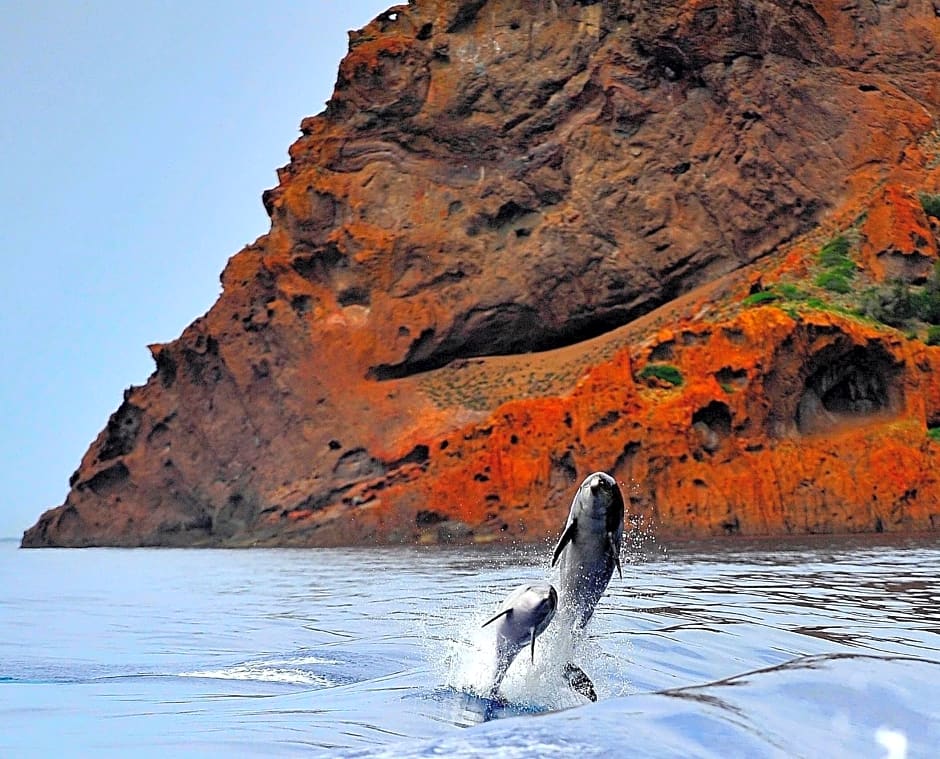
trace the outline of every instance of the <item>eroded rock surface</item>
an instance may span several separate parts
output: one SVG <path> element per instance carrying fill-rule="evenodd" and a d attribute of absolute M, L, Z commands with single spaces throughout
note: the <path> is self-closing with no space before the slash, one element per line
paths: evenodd
<path fill-rule="evenodd" d="M 290 545 L 539 538 L 558 530 L 574 483 L 590 470 L 607 469 L 629 490 L 633 518 L 675 535 L 937 528 L 940 517 L 937 447 L 925 430 L 940 423 L 936 349 L 843 313 L 740 307 L 756 271 L 799 271 L 817 237 L 854 224 L 866 275 L 923 281 L 937 257 L 936 225 L 916 202 L 919 190 L 938 192 L 937 126 L 940 120 L 940 20 L 935 3 L 737 2 L 541 2 L 517 0 L 418 0 L 391 9 L 351 36 L 332 98 L 323 114 L 305 120 L 276 187 L 263 194 L 272 230 L 227 262 L 219 301 L 172 343 L 151 346 L 157 369 L 144 387 L 132 387 L 74 474 L 68 499 L 25 533 L 24 545 Z M 642 370 L 649 364 L 672 365 L 684 378 L 679 386 Z"/>

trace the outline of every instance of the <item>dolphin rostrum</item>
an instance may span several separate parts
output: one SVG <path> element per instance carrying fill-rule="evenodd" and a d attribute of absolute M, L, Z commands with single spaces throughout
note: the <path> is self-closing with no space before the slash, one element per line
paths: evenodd
<path fill-rule="evenodd" d="M 510 665 L 521 650 L 529 645 L 531 652 L 531 661 L 534 662 L 536 638 L 545 630 L 555 614 L 558 602 L 558 595 L 554 587 L 546 582 L 539 581 L 520 585 L 504 600 L 497 614 L 481 626 L 496 625 L 496 636 L 497 658 L 495 680 L 490 690 L 490 695 L 495 695 Z"/>
<path fill-rule="evenodd" d="M 589 621 L 599 600 L 605 591 L 615 567 L 622 578 L 619 554 L 623 536 L 624 500 L 616 481 L 604 472 L 594 472 L 584 480 L 575 494 L 564 530 L 554 550 L 551 567 L 560 561 L 560 608 L 574 629 L 582 629 Z"/>

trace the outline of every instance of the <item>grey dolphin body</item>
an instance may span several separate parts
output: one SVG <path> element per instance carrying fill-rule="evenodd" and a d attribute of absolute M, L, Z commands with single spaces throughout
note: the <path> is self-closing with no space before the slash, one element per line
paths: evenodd
<path fill-rule="evenodd" d="M 598 602 L 606 589 L 615 566 L 622 577 L 619 555 L 623 536 L 624 501 L 616 481 L 604 472 L 596 472 L 585 478 L 574 497 L 564 530 L 554 550 L 552 561 L 552 568 L 560 560 L 560 584 L 561 590 L 560 615 L 575 632 L 583 629 L 591 618 Z M 584 671 L 572 662 L 564 666 L 563 676 L 572 688 L 592 701 L 597 701 L 597 696 L 593 684 Z"/>
<path fill-rule="evenodd" d="M 575 630 L 584 628 L 590 619 L 599 600 L 606 589 L 615 567 L 622 576 L 619 557 L 623 534 L 624 500 L 615 480 L 604 472 L 595 472 L 584 480 L 575 494 L 564 530 L 554 550 L 552 561 L 552 568 L 560 560 L 560 611 Z"/>
<path fill-rule="evenodd" d="M 501 605 L 498 613 L 482 625 L 496 624 L 496 637 L 497 659 L 495 679 L 490 691 L 490 696 L 495 695 L 509 667 L 519 652 L 528 645 L 531 650 L 531 658 L 534 663 L 535 647 L 535 640 L 548 626 L 555 614 L 558 602 L 558 595 L 554 587 L 546 582 L 534 582 L 521 585 L 508 595 Z"/>

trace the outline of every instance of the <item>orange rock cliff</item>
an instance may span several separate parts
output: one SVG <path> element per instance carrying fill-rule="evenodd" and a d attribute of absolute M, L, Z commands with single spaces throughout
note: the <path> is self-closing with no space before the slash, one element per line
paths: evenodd
<path fill-rule="evenodd" d="M 276 187 L 263 193 L 271 230 L 229 260 L 218 302 L 171 343 L 150 346 L 157 369 L 143 386 L 131 387 L 71 478 L 68 498 L 24 533 L 23 546 L 150 545 L 295 545 L 544 539 L 562 526 L 576 482 L 592 470 L 607 470 L 623 484 L 630 520 L 670 537 L 939 529 L 940 505 L 940 274 L 937 269 L 940 192 L 940 5 L 930 0 L 901 3 L 745 0 L 721 4 L 690 1 L 415 0 L 387 11 L 351 37 L 327 110 L 304 121 Z"/>

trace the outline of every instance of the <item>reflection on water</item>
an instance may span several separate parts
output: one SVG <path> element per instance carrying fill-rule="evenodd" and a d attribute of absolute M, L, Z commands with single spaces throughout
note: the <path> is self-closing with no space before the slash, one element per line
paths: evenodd
<path fill-rule="evenodd" d="M 539 640 L 535 665 L 520 656 L 503 683 L 507 703 L 473 695 L 472 686 L 487 671 L 489 651 L 480 625 L 511 588 L 526 580 L 549 577 L 549 546 L 351 550 L 181 551 L 20 551 L 0 545 L 0 577 L 17 577 L 0 592 L 0 755 L 50 754 L 72 745 L 75 754 L 105 755 L 318 752 L 400 756 L 504 754 L 578 756 L 630 753 L 653 756 L 885 756 L 889 743 L 907 756 L 929 756 L 940 741 L 936 704 L 940 695 L 940 551 L 936 538 L 879 538 L 712 542 L 663 547 L 644 542 L 623 557 L 624 579 L 614 578 L 584 640 L 577 648 L 550 627 Z M 601 700 L 589 705 L 562 682 L 559 669 L 570 656 L 591 676 Z"/>
<path fill-rule="evenodd" d="M 611 587 L 612 597 L 623 600 L 620 611 L 633 618 L 637 607 L 642 608 L 643 622 L 648 631 L 668 631 L 674 623 L 685 627 L 706 626 L 714 632 L 732 625 L 761 626 L 799 636 L 818 638 L 845 648 L 894 653 L 937 652 L 936 634 L 940 625 L 940 584 L 937 580 L 936 538 L 907 539 L 875 544 L 856 538 L 837 548 L 824 542 L 814 550 L 803 542 L 750 541 L 745 550 L 737 549 L 716 554 L 713 546 L 692 545 L 673 548 L 666 564 L 635 564 L 635 582 L 643 587 L 640 592 Z M 659 570 L 668 565 L 668 574 Z"/>

